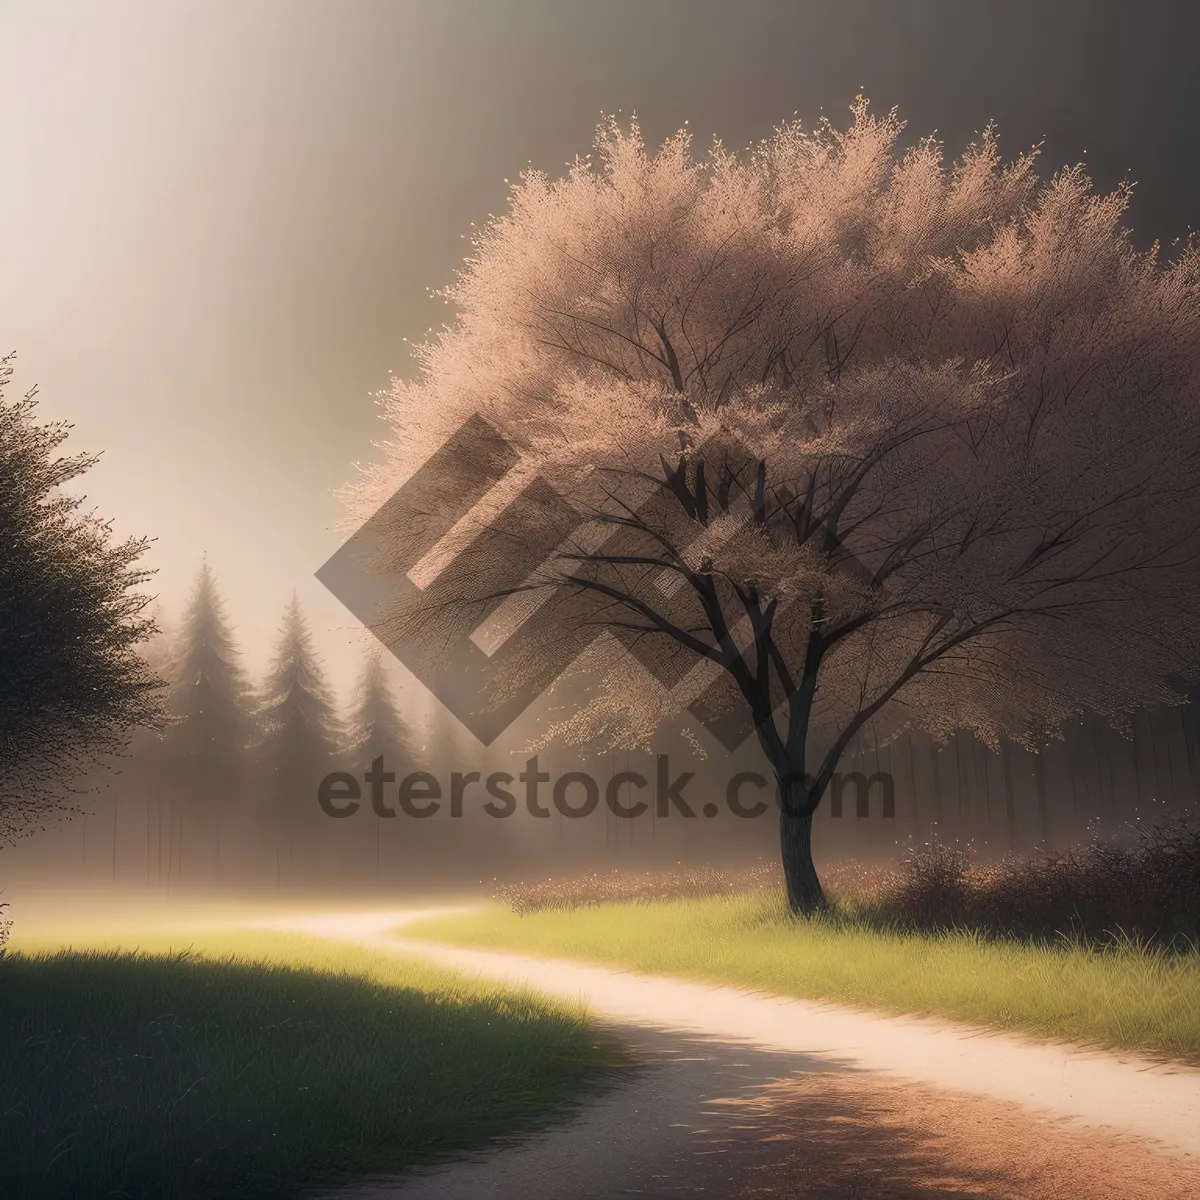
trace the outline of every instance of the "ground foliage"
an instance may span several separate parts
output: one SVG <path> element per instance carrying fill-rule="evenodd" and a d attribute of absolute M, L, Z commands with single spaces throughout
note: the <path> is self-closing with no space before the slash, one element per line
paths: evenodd
<path fill-rule="evenodd" d="M 13 1199 L 151 1197 L 157 1200 L 280 1200 L 369 1171 L 392 1172 L 541 1123 L 570 1103 L 581 1086 L 624 1060 L 616 1048 L 590 1027 L 580 1010 L 429 967 L 417 961 L 292 935 L 189 931 L 190 950 L 64 950 L 30 953 L 26 938 L 0 965 L 0 1195 Z M 166 940 L 147 925 L 135 935 L 142 948 Z"/>
<path fill-rule="evenodd" d="M 835 904 L 833 919 L 846 919 L 883 929 L 925 932 L 968 930 L 985 935 L 1046 940 L 1076 939 L 1099 945 L 1133 939 L 1164 947 L 1193 948 L 1200 937 L 1200 820 L 1179 817 L 1126 825 L 1123 835 L 1060 851 L 1038 849 L 985 860 L 968 844 L 933 841 L 911 845 L 896 862 L 841 861 L 824 867 L 823 875 Z M 516 914 L 575 910 L 598 906 L 777 892 L 784 884 L 779 864 L 762 862 L 740 867 L 695 866 L 644 872 L 613 871 L 500 886 L 494 896 Z"/>
<path fill-rule="evenodd" d="M 986 933 L 1043 939 L 1078 938 L 1099 944 L 1133 938 L 1156 944 L 1195 948 L 1200 930 L 1200 822 L 1183 817 L 1151 823 L 1131 822 L 1124 838 L 1096 839 L 1078 848 L 1008 856 L 996 862 L 975 861 L 969 848 L 933 842 L 914 848 L 869 901 L 879 918 L 902 928 L 925 930 L 968 928 Z"/>

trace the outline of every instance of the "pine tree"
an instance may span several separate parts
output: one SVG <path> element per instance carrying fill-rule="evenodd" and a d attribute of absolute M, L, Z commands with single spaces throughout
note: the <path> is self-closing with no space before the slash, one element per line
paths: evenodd
<path fill-rule="evenodd" d="M 382 759 L 382 767 L 400 780 L 407 774 L 418 769 L 413 734 L 400 712 L 390 688 L 381 650 L 376 645 L 366 655 L 356 691 L 348 738 L 347 769 L 361 778 L 377 759 Z M 389 822 L 389 838 L 398 839 L 402 848 L 410 843 L 403 835 L 410 831 L 408 822 L 395 829 L 396 823 L 408 821 L 403 816 L 384 818 L 372 811 L 370 855 L 376 879 L 382 874 L 384 821 Z M 364 795 L 369 795 L 369 789 L 364 784 Z"/>
<path fill-rule="evenodd" d="M 256 722 L 257 759 L 268 819 L 284 835 L 287 863 L 292 861 L 297 831 L 301 828 L 306 814 L 315 813 L 318 783 L 335 766 L 342 736 L 334 703 L 297 597 L 287 607 L 269 674 L 262 691 Z M 277 859 L 277 870 L 282 871 L 282 854 Z"/>
<path fill-rule="evenodd" d="M 376 646 L 366 654 L 356 692 L 354 707 L 350 721 L 348 744 L 349 771 L 359 774 L 368 769 L 376 757 L 383 756 L 385 768 L 396 772 L 398 777 L 415 769 L 415 751 L 413 734 L 400 712 L 390 688 L 381 650 Z"/>
<path fill-rule="evenodd" d="M 247 727 L 246 686 L 236 646 L 211 569 L 205 561 L 200 569 L 171 663 L 171 709 L 175 722 L 163 738 L 164 780 L 169 799 L 174 801 L 173 823 L 180 857 L 183 849 L 183 824 L 188 818 L 214 830 L 219 865 L 220 822 L 237 807 L 243 789 Z"/>

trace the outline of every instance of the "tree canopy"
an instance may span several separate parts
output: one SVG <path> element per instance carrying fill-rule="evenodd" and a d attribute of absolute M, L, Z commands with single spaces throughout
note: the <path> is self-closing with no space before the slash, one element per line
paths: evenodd
<path fill-rule="evenodd" d="M 932 137 L 901 148 L 902 122 L 856 101 L 848 128 L 786 122 L 741 156 L 716 143 L 699 162 L 685 130 L 650 154 L 637 126 L 601 125 L 595 151 L 557 181 L 531 169 L 512 188 L 509 212 L 488 221 L 445 300 L 458 308 L 454 321 L 417 348 L 418 376 L 395 381 L 384 407 L 394 431 L 386 462 L 366 471 L 349 495 L 363 516 L 472 415 L 479 414 L 522 454 L 501 499 L 538 475 L 589 518 L 531 586 L 547 587 L 564 614 L 605 624 L 625 650 L 594 644 L 603 683 L 563 732 L 643 741 L 664 715 L 686 709 L 712 720 L 733 709 L 756 735 L 781 784 L 784 863 L 795 908 L 823 903 L 809 848 L 810 823 L 844 748 L 865 723 L 925 728 L 941 739 L 962 728 L 994 746 L 1003 734 L 1036 748 L 1082 712 L 1121 722 L 1135 709 L 1183 699 L 1169 680 L 1200 677 L 1200 390 L 1200 247 L 1137 251 L 1124 224 L 1130 187 L 1102 196 L 1078 166 L 1039 178 L 1035 151 L 1004 164 L 991 126 L 952 164 Z"/>
<path fill-rule="evenodd" d="M 85 497 L 62 490 L 97 462 L 94 454 L 56 455 L 72 428 L 67 422 L 38 423 L 34 391 L 14 401 L 3 394 L 13 374 L 11 354 L 0 360 L 0 655 L 0 843 L 39 829 L 53 812 L 70 807 L 71 786 L 93 766 L 123 749 L 134 727 L 158 721 L 162 685 L 137 649 L 156 629 L 145 613 L 149 598 L 139 590 L 151 573 L 138 565 L 149 544 L 145 537 L 115 541 L 110 523 L 82 507 Z"/>

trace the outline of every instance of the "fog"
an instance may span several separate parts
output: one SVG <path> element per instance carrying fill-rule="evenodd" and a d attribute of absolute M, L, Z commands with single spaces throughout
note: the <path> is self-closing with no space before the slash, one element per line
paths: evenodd
<path fill-rule="evenodd" d="M 701 147 L 715 134 L 742 147 L 793 114 L 841 119 L 860 88 L 883 110 L 899 105 L 914 137 L 936 129 L 954 152 L 991 118 L 999 123 L 1002 150 L 1014 155 L 1045 138 L 1044 168 L 1085 159 L 1104 188 L 1127 176 L 1139 181 L 1131 217 L 1140 239 L 1169 242 L 1195 223 L 1200 165 L 1189 153 L 1200 85 L 1191 64 L 1190 4 L 1079 1 L 965 5 L 954 0 L 824 3 L 617 0 L 597 6 L 537 0 L 212 4 L 9 0 L 0 11 L 6 67 L 0 82 L 0 350 L 18 351 L 17 387 L 40 386 L 45 413 L 75 422 L 75 448 L 104 452 L 85 489 L 119 531 L 150 534 L 165 612 L 178 613 L 205 552 L 230 602 L 241 648 L 253 670 L 264 668 L 284 603 L 298 589 L 338 689 L 353 679 L 352 620 L 312 577 L 339 542 L 337 489 L 383 434 L 371 395 L 413 368 L 404 345 L 449 318 L 427 291 L 450 283 L 471 227 L 505 205 L 506 184 L 527 162 L 552 172 L 589 147 L 600 112 L 637 111 L 653 143 L 688 121 Z"/>
<path fill-rule="evenodd" d="M 91 4 L 12 0 L 0 15 L 7 65 L 0 79 L 0 350 L 17 349 L 18 387 L 40 386 L 43 414 L 75 422 L 71 449 L 104 451 L 85 491 L 120 533 L 148 533 L 164 623 L 177 629 L 202 557 L 213 567 L 251 686 L 267 671 L 286 601 L 298 593 L 338 704 L 347 706 L 364 644 L 357 624 L 314 576 L 343 538 L 335 495 L 382 434 L 371 396 L 413 369 L 404 345 L 450 317 L 427 291 L 450 282 L 471 227 L 505 204 L 506 181 L 529 162 L 553 172 L 588 147 L 602 111 L 639 112 L 651 143 L 688 121 L 701 146 L 713 133 L 740 147 L 791 115 L 840 117 L 860 89 L 884 110 L 897 104 L 916 135 L 936 129 L 953 153 L 992 118 L 1009 155 L 1044 141 L 1043 167 L 1085 160 L 1102 188 L 1137 179 L 1131 218 L 1141 244 L 1179 237 L 1196 218 L 1200 163 L 1189 153 L 1200 96 L 1184 4 L 1141 6 L 1085 0 L 969 6 L 950 0 L 905 3 L 612 3 L 566 6 L 546 0 L 418 3 Z M 696 777 L 686 794 L 695 813 L 618 818 L 603 801 L 591 816 L 485 816 L 468 801 L 465 816 L 329 816 L 318 808 L 318 775 L 297 791 L 286 819 L 264 821 L 252 770 L 237 797 L 181 798 L 146 769 L 147 750 L 81 784 L 77 814 L 1 853 L 5 897 L 68 888 L 131 898 L 256 896 L 257 901 L 487 890 L 492 879 L 699 860 L 738 864 L 776 853 L 775 815 L 736 817 L 726 803 L 734 774 L 764 770 L 751 749 L 731 758 L 708 742 L 704 759 L 673 733 L 654 749 Z M 1131 742 L 1080 730 L 1039 767 L 1021 750 L 992 756 L 973 743 L 858 745 L 846 769 L 891 777 L 892 816 L 876 783 L 863 817 L 853 791 L 836 817 L 827 803 L 818 819 L 817 856 L 889 856 L 935 833 L 992 851 L 1069 842 L 1184 802 L 1199 776 L 1195 709 L 1143 720 Z M 449 789 L 451 773 L 519 772 L 551 706 L 543 700 L 485 749 L 398 664 L 391 678 L 415 742 L 415 762 Z M 600 793 L 622 769 L 656 779 L 654 756 L 588 756 L 561 747 L 541 754 L 545 770 L 593 772 Z"/>

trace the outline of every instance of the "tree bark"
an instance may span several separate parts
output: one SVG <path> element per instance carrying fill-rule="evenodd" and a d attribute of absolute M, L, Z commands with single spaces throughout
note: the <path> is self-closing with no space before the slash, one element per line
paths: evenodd
<path fill-rule="evenodd" d="M 789 908 L 797 915 L 809 915 L 827 909 L 828 903 L 813 861 L 811 840 L 813 813 L 809 807 L 807 792 L 800 784 L 781 784 L 782 800 L 780 818 L 781 853 Z"/>

